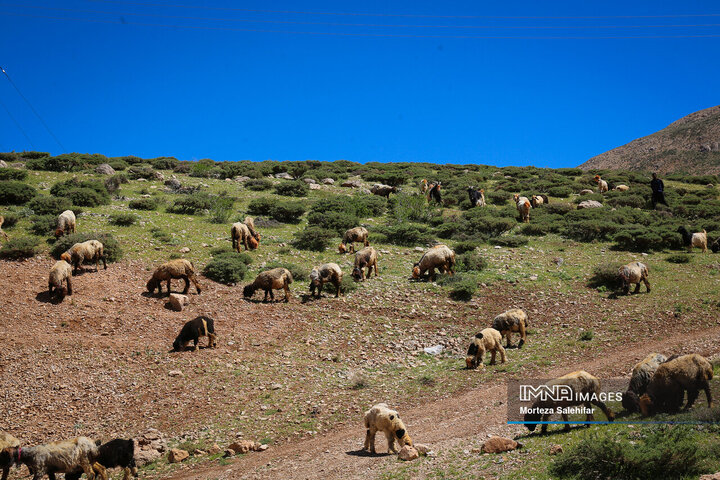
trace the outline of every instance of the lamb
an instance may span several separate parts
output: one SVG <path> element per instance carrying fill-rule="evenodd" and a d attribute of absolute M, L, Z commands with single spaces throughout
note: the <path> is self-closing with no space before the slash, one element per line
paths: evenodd
<path fill-rule="evenodd" d="M 360 281 L 370 277 L 374 266 L 374 269 L 376 278 L 378 274 L 377 259 L 377 251 L 372 247 L 366 247 L 356 253 L 353 272 L 352 273 L 353 278 Z M 367 268 L 367 275 L 366 275 L 363 268 Z"/>
<path fill-rule="evenodd" d="M 375 184 L 371 187 L 370 192 L 376 195 L 381 196 L 388 198 L 391 193 L 397 193 L 397 187 L 381 184 Z"/>
<path fill-rule="evenodd" d="M 341 268 L 335 263 L 326 263 L 318 267 L 314 267 L 310 273 L 310 278 L 311 282 L 309 287 L 311 295 L 313 295 L 317 289 L 317 297 L 320 298 L 324 284 L 329 282 L 332 283 L 336 290 L 336 295 L 334 296 L 338 299 L 340 291 L 343 275 Z"/>
<path fill-rule="evenodd" d="M 678 233 L 682 234 L 683 244 L 688 250 L 688 252 L 691 252 L 693 247 L 701 248 L 703 253 L 707 253 L 707 233 L 704 229 L 702 232 L 690 233 L 684 226 L 680 226 L 677 231 Z"/>
<path fill-rule="evenodd" d="M 77 271 L 84 262 L 94 262 L 96 265 L 96 272 L 99 271 L 99 261 L 102 261 L 105 270 L 107 267 L 103 244 L 97 240 L 89 240 L 84 242 L 75 244 L 69 249 L 61 255 L 61 259 L 73 265 L 73 274 Z"/>
<path fill-rule="evenodd" d="M 102 444 L 98 448 L 98 454 L 95 462 L 92 466 L 94 471 L 99 474 L 104 480 L 108 477 L 104 474 L 106 468 L 123 468 L 124 472 L 123 480 L 129 480 L 131 474 L 136 477 L 138 476 L 137 469 L 134 457 L 135 443 L 133 439 L 122 439 L 118 438 Z M 65 474 L 65 480 L 79 480 L 83 472 L 80 468 Z"/>
<path fill-rule="evenodd" d="M 599 193 L 603 193 L 608 192 L 608 185 L 606 181 L 601 179 L 600 175 L 595 175 L 594 180 L 598 185 L 599 189 Z"/>
<path fill-rule="evenodd" d="M 249 249 L 254 249 L 258 247 L 258 242 L 252 234 L 249 227 L 245 223 L 237 222 L 232 225 L 231 230 L 232 247 L 239 253 L 241 251 L 240 244 L 244 245 L 246 251 Z"/>
<path fill-rule="evenodd" d="M 473 187 L 468 187 L 467 191 L 468 191 L 470 202 L 473 207 L 479 206 L 483 207 L 487 205 L 486 204 L 484 193 L 484 189 L 477 189 Z"/>
<path fill-rule="evenodd" d="M 258 233 L 255 227 L 254 220 L 252 217 L 248 216 L 247 215 L 243 222 L 248 228 L 253 238 L 259 243 L 259 242 L 261 238 L 260 234 Z"/>
<path fill-rule="evenodd" d="M 435 269 L 437 268 L 442 273 L 448 272 L 450 275 L 454 275 L 455 255 L 454 251 L 445 245 L 439 244 L 430 249 L 421 257 L 420 261 L 414 264 L 412 272 L 412 278 L 417 279 L 422 277 L 427 270 L 431 281 L 435 281 Z"/>
<path fill-rule="evenodd" d="M 531 204 L 533 208 L 537 208 L 541 205 L 550 203 L 549 202 L 549 198 L 545 195 L 532 195 L 531 200 Z"/>
<path fill-rule="evenodd" d="M 622 184 L 615 186 L 613 190 L 618 191 L 625 192 L 629 190 L 630 188 L 629 186 Z"/>
<path fill-rule="evenodd" d="M 513 198 L 516 204 L 518 212 L 520 213 L 521 219 L 524 223 L 529 223 L 530 219 L 530 210 L 532 207 L 530 202 L 527 198 L 514 193 Z"/>
<path fill-rule="evenodd" d="M 677 412 L 682 405 L 685 391 L 687 390 L 687 403 L 684 410 L 690 409 L 699 395 L 699 390 L 704 390 L 707 398 L 708 408 L 712 408 L 712 399 L 709 382 L 713 377 L 713 371 L 712 366 L 708 360 L 697 354 L 689 354 L 680 356 L 661 364 L 657 369 L 647 385 L 646 393 L 640 397 L 640 409 L 643 416 L 647 416 L 655 413 L 666 412 Z"/>
<path fill-rule="evenodd" d="M 49 294 L 52 295 L 54 287 L 62 296 L 63 292 L 63 283 L 67 283 L 67 295 L 72 295 L 72 286 L 71 282 L 72 272 L 72 268 L 70 264 L 64 260 L 58 260 L 53 266 L 50 271 L 48 285 Z"/>
<path fill-rule="evenodd" d="M 637 284 L 634 293 L 639 293 L 640 289 L 640 283 L 642 282 L 645 284 L 648 294 L 651 290 L 648 278 L 649 271 L 647 266 L 640 262 L 634 262 L 620 267 L 618 274 L 622 280 L 624 293 L 628 295 L 630 288 L 630 284 Z"/>
<path fill-rule="evenodd" d="M 526 331 L 528 324 L 528 315 L 521 309 L 515 308 L 498 315 L 494 319 L 491 327 L 498 331 L 507 338 L 506 348 L 512 348 L 511 337 L 513 332 L 518 332 L 521 338 L 518 345 L 518 348 L 522 348 L 526 340 Z"/>
<path fill-rule="evenodd" d="M 350 253 L 354 253 L 354 242 L 363 242 L 364 246 L 367 247 L 369 246 L 369 242 L 368 238 L 369 234 L 367 229 L 363 227 L 356 227 L 346 231 L 343 236 L 342 242 L 340 244 L 338 248 L 340 253 L 344 253 L 347 251 Z M 349 243 L 349 250 L 346 248 Z"/>
<path fill-rule="evenodd" d="M 376 454 L 375 443 L 375 436 L 378 430 L 385 434 L 387 440 L 389 452 L 398 453 L 395 444 L 396 438 L 401 448 L 406 445 L 413 446 L 412 438 L 407 434 L 406 426 L 399 416 L 397 411 L 389 409 L 387 404 L 380 403 L 375 405 L 365 413 L 364 421 L 366 429 L 366 435 L 363 449 L 373 454 Z"/>
<path fill-rule="evenodd" d="M 158 290 L 158 294 L 162 296 L 162 286 L 160 282 L 167 281 L 167 285 L 168 295 L 170 295 L 172 279 L 183 279 L 185 282 L 183 293 L 187 295 L 191 280 L 194 285 L 198 294 L 201 294 L 201 288 L 198 282 L 195 274 L 194 265 L 189 261 L 185 259 L 175 259 L 163 264 L 156 268 L 150 280 L 148 281 L 146 286 L 149 293 L 153 294 L 156 288 Z"/>
<path fill-rule="evenodd" d="M 539 410 L 550 409 L 555 410 L 572 406 L 583 405 L 588 409 L 592 408 L 591 404 L 598 406 L 611 423 L 614 419 L 614 415 L 600 399 L 601 388 L 599 379 L 584 371 L 580 370 L 549 381 L 545 385 L 549 386 L 558 385 L 569 386 L 572 392 L 569 399 L 565 395 L 561 395 L 562 399 L 555 400 L 541 395 L 532 405 L 529 412 L 524 415 L 524 423 L 532 433 L 536 428 L 538 421 L 547 422 L 551 413 L 539 413 Z M 540 430 L 544 435 L 547 431 L 548 423 L 543 423 Z M 594 415 L 589 412 L 586 417 L 586 421 L 594 421 Z M 564 422 L 568 422 L 568 413 L 561 413 Z M 570 425 L 566 423 L 564 427 L 565 432 L 570 430 Z"/>
<path fill-rule="evenodd" d="M 57 227 L 55 233 L 55 237 L 58 238 L 64 235 L 75 233 L 76 223 L 76 218 L 74 212 L 71 210 L 66 210 L 59 215 L 57 221 Z"/>
<path fill-rule="evenodd" d="M 12 447 L 19 447 L 20 443 L 18 439 L 11 435 L 7 433 L 0 431 L 0 451 L 1 453 L 4 449 Z M 1 480 L 7 480 L 9 473 L 10 468 L 12 464 L 11 459 L 5 457 L 0 453 L 0 467 L 2 470 L 2 475 Z"/>
<path fill-rule="evenodd" d="M 206 336 L 208 340 L 207 348 L 214 348 L 217 344 L 217 338 L 214 327 L 214 320 L 206 316 L 199 316 L 194 319 L 186 322 L 173 343 L 173 350 L 177 352 L 185 350 L 188 342 L 193 341 L 194 343 L 193 351 L 197 351 L 200 337 Z"/>
<path fill-rule="evenodd" d="M 24 463 L 33 473 L 33 480 L 40 480 L 46 473 L 51 480 L 55 480 L 55 473 L 71 473 L 80 468 L 89 480 L 93 480 L 95 476 L 92 466 L 98 455 L 98 449 L 94 441 L 86 437 L 78 437 L 74 439 L 49 443 L 45 445 L 23 448 L 19 447 L 8 447 L 0 452 L 0 464 L 9 465 Z M 107 478 L 104 473 L 104 468 L 100 467 L 103 472 L 100 477 Z"/>
<path fill-rule="evenodd" d="M 7 233 L 2 230 L 2 226 L 4 222 L 4 216 L 0 215 L 0 236 L 1 236 L 7 241 L 9 238 L 7 234 Z"/>
<path fill-rule="evenodd" d="M 274 301 L 273 289 L 284 289 L 285 293 L 285 302 L 288 302 L 290 293 L 289 286 L 293 281 L 291 272 L 284 268 L 280 267 L 269 270 L 260 273 L 252 283 L 244 287 L 242 295 L 246 298 L 251 298 L 254 294 L 256 290 L 260 289 L 264 290 L 265 294 L 263 302 L 267 302 L 269 294 L 271 301 Z"/>
<path fill-rule="evenodd" d="M 631 379 L 627 391 L 622 394 L 622 407 L 631 412 L 639 412 L 639 398 L 644 394 L 651 379 L 660 364 L 668 360 L 664 355 L 656 353 L 651 353 L 635 365 L 632 371 Z"/>
<path fill-rule="evenodd" d="M 483 366 L 483 358 L 486 351 L 491 351 L 491 357 L 490 365 L 495 365 L 496 353 L 500 352 L 501 363 L 506 363 L 506 357 L 505 350 L 502 346 L 502 337 L 500 332 L 493 328 L 486 328 L 472 338 L 470 345 L 467 352 L 466 361 L 466 365 L 467 369 L 475 369 Z"/>

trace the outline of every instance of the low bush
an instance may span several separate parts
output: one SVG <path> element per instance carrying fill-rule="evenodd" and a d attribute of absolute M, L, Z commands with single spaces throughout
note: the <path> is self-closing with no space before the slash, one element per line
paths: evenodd
<path fill-rule="evenodd" d="M 344 273 L 340 288 L 341 294 L 346 295 L 344 294 L 350 293 L 354 291 L 358 288 L 358 283 L 352 278 L 351 273 L 345 272 Z M 325 284 L 330 286 L 324 288 L 328 288 L 332 287 L 332 284 Z"/>
<path fill-rule="evenodd" d="M 456 270 L 459 272 L 479 272 L 487 268 L 488 262 L 481 254 L 473 252 L 467 252 L 456 256 Z"/>
<path fill-rule="evenodd" d="M 453 276 L 445 275 L 439 278 L 438 284 L 449 288 L 449 295 L 451 299 L 459 301 L 467 301 L 471 300 L 473 295 L 477 290 L 477 282 L 475 278 L 469 276 L 465 276 L 461 274 L 457 274 Z"/>
<path fill-rule="evenodd" d="M 300 250 L 324 251 L 330 244 L 331 239 L 336 236 L 332 231 L 313 226 L 309 226 L 304 229 L 296 233 L 293 245 Z"/>
<path fill-rule="evenodd" d="M 72 204 L 71 199 L 63 197 L 41 196 L 37 196 L 30 201 L 27 206 L 35 215 L 52 215 L 56 216 L 66 210 L 70 209 Z"/>
<path fill-rule="evenodd" d="M 209 210 L 212 206 L 212 200 L 208 194 L 200 193 L 193 193 L 195 194 L 185 195 L 175 200 L 173 205 L 169 206 L 167 210 L 170 213 L 191 215 L 202 214 L 205 210 Z"/>
<path fill-rule="evenodd" d="M 283 262 L 279 261 L 272 261 L 274 262 L 269 262 L 263 267 L 263 271 L 272 269 L 277 268 L 285 268 L 290 271 L 294 281 L 304 281 L 308 279 L 309 272 L 305 268 L 300 266 L 296 264 Z"/>
<path fill-rule="evenodd" d="M 298 223 L 301 217 L 305 212 L 305 205 L 296 201 L 295 202 L 285 201 L 279 201 L 266 197 L 262 197 L 251 201 L 248 206 L 248 213 L 252 215 L 257 215 L 266 216 L 283 223 Z"/>
<path fill-rule="evenodd" d="M 159 170 L 171 170 L 175 168 L 180 162 L 176 158 L 172 157 L 159 157 L 150 161 L 150 163 L 154 169 Z"/>
<path fill-rule="evenodd" d="M 60 172 L 67 171 L 67 172 L 84 170 L 100 164 L 108 162 L 108 158 L 100 154 L 83 154 L 74 152 L 72 153 L 63 154 L 53 157 L 42 157 L 30 159 L 25 163 L 28 169 Z"/>
<path fill-rule="evenodd" d="M 583 330 L 579 337 L 580 342 L 581 341 L 591 341 L 594 337 L 594 332 L 591 330 Z"/>
<path fill-rule="evenodd" d="M 666 257 L 665 260 L 666 261 L 670 263 L 680 264 L 689 263 L 692 257 L 686 254 L 674 254 Z"/>
<path fill-rule="evenodd" d="M 136 223 L 138 219 L 137 215 L 130 213 L 120 213 L 116 214 L 111 214 L 109 223 L 113 225 L 122 226 L 130 226 Z"/>
<path fill-rule="evenodd" d="M 0 168 L 0 181 L 11 180 L 23 181 L 27 178 L 28 174 L 26 170 L 11 168 Z"/>
<path fill-rule="evenodd" d="M 53 234 L 56 228 L 57 224 L 57 215 L 38 215 L 30 217 L 31 224 L 29 230 L 35 235 L 41 236 L 45 236 Z"/>
<path fill-rule="evenodd" d="M 93 207 L 100 205 L 106 205 L 110 203 L 110 196 L 108 191 L 104 184 L 99 181 L 91 180 L 81 180 L 74 178 L 54 184 L 50 190 L 51 195 L 58 197 L 64 197 L 69 198 L 74 205 Z"/>
<path fill-rule="evenodd" d="M 433 240 L 433 236 L 427 226 L 420 224 L 404 223 L 377 228 L 378 233 L 383 235 L 388 243 L 405 246 L 412 246 L 428 244 Z"/>
<path fill-rule="evenodd" d="M 31 186 L 19 181 L 0 181 L 0 205 L 23 205 L 30 201 L 36 194 L 36 190 Z"/>
<path fill-rule="evenodd" d="M 568 186 L 555 186 L 557 187 L 552 187 L 547 190 L 548 195 L 552 197 L 556 197 L 565 198 L 569 197 L 573 192 L 572 188 Z"/>
<path fill-rule="evenodd" d="M 606 199 L 606 203 L 611 206 L 616 207 L 621 207 L 625 206 L 633 208 L 642 208 L 646 206 L 647 200 L 641 196 L 637 195 L 621 195 Z"/>
<path fill-rule="evenodd" d="M 622 280 L 618 274 L 621 264 L 617 263 L 610 263 L 608 264 L 603 264 L 595 267 L 592 274 L 587 282 L 587 286 L 591 288 L 599 288 L 604 287 L 604 288 L 612 291 L 617 290 L 622 287 Z"/>
<path fill-rule="evenodd" d="M 512 199 L 512 194 L 506 191 L 499 190 L 501 191 L 485 192 L 486 202 L 491 205 L 496 205 L 500 206 L 507 205 Z"/>
<path fill-rule="evenodd" d="M 157 209 L 159 205 L 159 200 L 156 198 L 141 198 L 139 199 L 133 200 L 129 202 L 129 208 L 138 210 L 142 210 L 151 211 Z"/>
<path fill-rule="evenodd" d="M 419 222 L 426 223 L 435 217 L 442 216 L 441 209 L 430 206 L 423 195 L 415 195 L 399 194 L 392 197 L 389 204 L 396 222 Z"/>
<path fill-rule="evenodd" d="M 573 204 L 564 202 L 553 202 L 543 206 L 542 208 L 545 213 L 551 214 L 564 215 L 570 212 L 575 210 L 576 208 Z"/>
<path fill-rule="evenodd" d="M 119 189 L 121 184 L 129 183 L 128 177 L 124 174 L 115 174 L 105 179 L 104 184 L 106 190 L 110 193 L 114 193 Z"/>
<path fill-rule="evenodd" d="M 509 235 L 493 238 L 490 241 L 491 244 L 501 246 L 513 248 L 529 244 L 529 239 L 526 237 L 518 235 Z"/>
<path fill-rule="evenodd" d="M 210 222 L 216 224 L 223 224 L 227 223 L 233 211 L 233 207 L 235 202 L 234 198 L 221 195 L 217 197 L 212 197 L 212 205 L 210 209 Z"/>
<path fill-rule="evenodd" d="M 127 171 L 128 177 L 133 180 L 137 180 L 141 178 L 148 180 L 154 180 L 156 177 L 156 172 L 153 168 L 145 166 L 136 165 L 130 167 Z"/>
<path fill-rule="evenodd" d="M 28 258 L 35 256 L 39 250 L 40 239 L 33 237 L 14 237 L 4 243 L 0 249 L 0 259 L 17 260 Z"/>
<path fill-rule="evenodd" d="M 360 222 L 359 218 L 342 212 L 331 211 L 326 213 L 314 212 L 309 213 L 308 218 L 308 224 L 332 231 L 339 235 L 341 235 L 347 230 L 358 226 Z"/>
<path fill-rule="evenodd" d="M 204 275 L 214 281 L 226 284 L 238 283 L 244 279 L 248 270 L 247 265 L 251 264 L 252 258 L 248 255 L 243 253 L 231 252 L 225 252 L 214 256 L 206 265 L 203 271 Z"/>
<path fill-rule="evenodd" d="M 254 191 L 262 191 L 269 190 L 273 186 L 272 182 L 266 179 L 262 178 L 257 178 L 259 179 L 255 179 L 247 180 L 244 184 L 245 188 Z"/>
<path fill-rule="evenodd" d="M 4 221 L 2 225 L 2 229 L 12 229 L 19 221 L 21 217 L 17 214 L 8 212 L 2 214 Z"/>
<path fill-rule="evenodd" d="M 106 233 L 96 233 L 91 232 L 87 233 L 77 233 L 61 237 L 57 240 L 51 249 L 50 253 L 55 259 L 59 259 L 61 254 L 65 252 L 76 243 L 81 243 L 92 239 L 100 241 L 104 247 L 104 253 L 106 257 L 106 261 L 109 263 L 117 262 L 122 258 L 123 252 L 119 242 L 112 234 Z"/>
<path fill-rule="evenodd" d="M 352 196 L 342 195 L 335 195 L 316 201 L 312 206 L 310 210 L 312 212 L 326 213 L 331 211 L 343 213 L 350 216 L 354 216 L 363 219 L 368 217 L 381 215 L 385 212 L 387 205 L 386 199 L 373 195 L 356 195 Z"/>
<path fill-rule="evenodd" d="M 303 181 L 286 181 L 279 184 L 275 186 L 275 193 L 278 195 L 296 197 L 306 197 L 309 193 L 310 190 L 308 185 Z"/>
<path fill-rule="evenodd" d="M 462 241 L 457 243 L 453 249 L 455 253 L 459 255 L 468 252 L 474 252 L 479 245 L 479 243 L 470 241 Z"/>
<path fill-rule="evenodd" d="M 109 162 L 109 164 L 115 171 L 122 171 L 126 170 L 129 166 L 129 165 L 126 161 L 122 160 L 113 160 Z"/>

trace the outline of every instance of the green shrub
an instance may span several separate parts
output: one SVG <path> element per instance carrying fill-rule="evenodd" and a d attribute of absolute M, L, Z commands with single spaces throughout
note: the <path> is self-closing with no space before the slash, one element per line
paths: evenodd
<path fill-rule="evenodd" d="M 393 216 L 397 222 L 428 222 L 433 218 L 441 215 L 441 209 L 430 206 L 423 195 L 415 195 L 399 194 L 393 196 L 389 204 L 392 210 Z"/>
<path fill-rule="evenodd" d="M 223 224 L 227 223 L 233 211 L 233 207 L 235 202 L 234 198 L 220 195 L 222 196 L 212 197 L 212 205 L 210 209 L 210 222 L 216 224 Z"/>
<path fill-rule="evenodd" d="M 27 178 L 28 174 L 26 170 L 11 168 L 0 168 L 0 181 L 11 180 L 15 180 L 22 181 Z"/>
<path fill-rule="evenodd" d="M 150 161 L 153 168 L 157 170 L 171 170 L 175 168 L 180 163 L 177 159 L 173 157 L 159 157 Z"/>
<path fill-rule="evenodd" d="M 689 263 L 691 259 L 690 255 L 684 254 L 674 254 L 666 257 L 665 260 L 670 263 L 680 264 Z"/>
<path fill-rule="evenodd" d="M 474 252 L 479 245 L 479 243 L 470 241 L 463 241 L 457 243 L 454 248 L 454 252 L 459 255 L 468 252 Z"/>
<path fill-rule="evenodd" d="M 245 188 L 254 191 L 264 191 L 270 189 L 273 185 L 271 181 L 261 178 L 257 178 L 259 179 L 255 179 L 247 180 L 244 184 Z"/>
<path fill-rule="evenodd" d="M 449 295 L 451 299 L 459 301 L 467 301 L 471 300 L 473 295 L 477 290 L 477 282 L 473 277 L 457 274 L 453 276 L 447 275 L 440 277 L 437 283 L 440 285 L 449 287 Z"/>
<path fill-rule="evenodd" d="M 501 191 L 485 192 L 486 202 L 491 205 L 496 205 L 500 206 L 507 205 L 512 199 L 512 194 L 506 191 L 499 190 Z"/>
<path fill-rule="evenodd" d="M 403 223 L 382 227 L 378 227 L 377 231 L 385 237 L 387 242 L 392 244 L 406 246 L 415 246 L 429 243 L 434 239 L 428 227 L 420 224 Z"/>
<path fill-rule="evenodd" d="M 325 213 L 333 211 L 356 217 L 363 219 L 368 217 L 381 215 L 386 211 L 387 202 L 384 198 L 373 195 L 357 195 L 353 196 L 341 195 L 335 195 L 316 201 L 309 211 L 314 212 Z"/>
<path fill-rule="evenodd" d="M 303 181 L 286 181 L 288 182 L 283 182 L 275 186 L 275 193 L 279 195 L 285 196 L 300 197 L 304 197 L 308 195 L 310 190 L 308 185 Z"/>
<path fill-rule="evenodd" d="M 481 238 L 492 237 L 496 237 L 512 229 L 517 223 L 514 218 L 500 217 L 496 217 L 483 214 L 475 214 L 486 209 L 479 209 L 475 208 L 463 214 L 464 222 L 460 230 L 464 235 Z"/>
<path fill-rule="evenodd" d="M 31 159 L 26 162 L 26 166 L 28 169 L 60 172 L 65 171 L 79 171 L 108 162 L 108 158 L 100 154 L 83 154 L 74 152 L 72 153 L 63 154 L 53 157 L 43 157 Z"/>
<path fill-rule="evenodd" d="M 121 184 L 129 183 L 128 177 L 124 174 L 115 174 L 105 179 L 104 184 L 106 189 L 109 193 L 113 193 L 119 189 Z"/>
<path fill-rule="evenodd" d="M 2 225 L 3 230 L 4 229 L 11 229 L 19 222 L 20 218 L 20 216 L 14 213 L 7 212 L 9 213 L 3 213 L 2 216 L 4 216 L 4 221 Z"/>
<path fill-rule="evenodd" d="M 591 341 L 594 337 L 594 332 L 591 330 L 585 330 L 580 334 L 579 339 L 581 341 Z"/>
<path fill-rule="evenodd" d="M 548 195 L 552 197 L 557 197 L 564 198 L 568 197 L 573 193 L 573 189 L 568 186 L 555 186 L 557 187 L 552 187 L 547 190 Z"/>
<path fill-rule="evenodd" d="M 40 240 L 35 237 L 13 237 L 0 247 L 0 259 L 17 260 L 33 257 L 38 253 Z"/>
<path fill-rule="evenodd" d="M 119 242 L 112 234 L 106 233 L 96 233 L 90 232 L 88 233 L 77 233 L 61 237 L 57 240 L 51 249 L 50 253 L 55 259 L 59 259 L 61 254 L 65 252 L 76 243 L 81 243 L 92 239 L 100 241 L 103 245 L 107 263 L 111 263 L 119 261 L 123 257 L 123 252 Z"/>
<path fill-rule="evenodd" d="M 588 280 L 587 286 L 591 288 L 604 288 L 612 291 L 617 290 L 622 287 L 622 281 L 618 273 L 621 266 L 619 263 L 611 263 L 609 264 L 603 264 L 595 267 L 592 274 Z"/>
<path fill-rule="evenodd" d="M 172 235 L 170 233 L 159 227 L 151 227 L 150 231 L 154 239 L 155 239 L 163 245 L 170 246 L 179 244 L 179 240 Z"/>
<path fill-rule="evenodd" d="M 488 264 L 487 260 L 480 254 L 471 251 L 456 256 L 456 270 L 459 272 L 479 272 L 487 268 Z"/>
<path fill-rule="evenodd" d="M 309 272 L 305 268 L 300 266 L 296 264 L 283 262 L 279 261 L 272 261 L 274 262 L 269 262 L 263 267 L 263 271 L 272 269 L 277 268 L 285 268 L 290 271 L 294 281 L 304 281 L 308 279 Z"/>
<path fill-rule="evenodd" d="M 52 215 L 56 216 L 66 210 L 70 209 L 72 204 L 71 200 L 69 198 L 61 197 L 41 196 L 37 196 L 30 201 L 27 206 L 35 215 Z"/>
<path fill-rule="evenodd" d="M 212 206 L 212 201 L 209 195 L 202 193 L 195 193 L 193 194 L 185 195 L 175 200 L 173 204 L 166 210 L 170 213 L 191 215 L 202 214 L 204 210 L 209 210 Z"/>
<path fill-rule="evenodd" d="M 305 207 L 302 203 L 287 201 L 279 201 L 266 197 L 262 197 L 251 201 L 248 206 L 248 213 L 252 215 L 266 216 L 283 223 L 298 223 L 301 217 L 305 212 Z"/>
<path fill-rule="evenodd" d="M 138 219 L 137 215 L 130 213 L 117 213 L 119 214 L 114 214 L 110 216 L 110 224 L 120 226 L 128 226 L 132 225 L 136 223 Z"/>
<path fill-rule="evenodd" d="M 526 237 L 518 235 L 508 235 L 494 238 L 490 240 L 491 244 L 496 245 L 513 248 L 529 244 L 529 239 Z"/>
<path fill-rule="evenodd" d="M 639 195 L 626 195 L 621 195 L 610 198 L 607 199 L 606 203 L 611 206 L 616 207 L 621 207 L 625 206 L 633 208 L 642 208 L 647 204 L 647 199 Z"/>
<path fill-rule="evenodd" d="M 53 234 L 57 226 L 57 215 L 38 215 L 30 217 L 31 226 L 30 224 L 30 231 L 35 235 L 41 236 L 45 236 Z"/>
<path fill-rule="evenodd" d="M 20 181 L 0 181 L 0 205 L 24 205 L 36 195 L 36 192 L 34 188 Z"/>
<path fill-rule="evenodd" d="M 564 215 L 570 212 L 575 210 L 576 208 L 573 204 L 564 202 L 554 202 L 543 206 L 542 209 L 545 213 L 551 214 Z"/>
<path fill-rule="evenodd" d="M 343 277 L 340 288 L 341 294 L 346 295 L 344 294 L 350 293 L 354 291 L 358 288 L 358 283 L 354 280 L 350 274 L 344 274 Z M 330 284 L 325 284 L 328 285 L 333 286 Z M 324 288 L 329 288 L 328 286 Z"/>
<path fill-rule="evenodd" d="M 126 170 L 129 166 L 129 165 L 126 161 L 122 160 L 113 160 L 115 161 L 110 161 L 109 164 L 113 169 L 117 171 L 121 171 Z"/>
<path fill-rule="evenodd" d="M 249 255 L 243 253 L 229 252 L 217 254 L 208 262 L 203 271 L 204 275 L 214 281 L 226 284 L 238 283 L 244 279 L 248 270 L 247 265 L 251 263 L 252 259 Z"/>
<path fill-rule="evenodd" d="M 70 199 L 73 205 L 91 207 L 95 207 L 100 205 L 109 204 L 110 202 L 109 196 L 103 196 L 95 190 L 88 188 L 76 188 L 66 192 L 66 197 Z"/>
<path fill-rule="evenodd" d="M 51 195 L 58 197 L 64 197 L 69 198 L 74 205 L 93 207 L 100 205 L 106 205 L 110 203 L 110 196 L 108 191 L 104 184 L 98 181 L 92 180 L 80 180 L 73 178 L 65 181 L 56 183 L 50 190 Z"/>
<path fill-rule="evenodd" d="M 562 235 L 571 239 L 583 242 L 587 242 L 607 240 L 611 238 L 613 234 L 617 232 L 619 227 L 615 222 L 604 220 L 580 220 L 578 221 L 568 221 L 565 227 L 562 231 Z"/>
<path fill-rule="evenodd" d="M 347 230 L 355 227 L 359 225 L 360 221 L 357 217 L 345 214 L 344 212 L 337 212 L 331 211 L 326 213 L 314 212 L 309 213 L 308 218 L 308 224 L 314 226 L 333 231 L 337 234 L 342 235 Z"/>
<path fill-rule="evenodd" d="M 156 177 L 156 172 L 153 168 L 144 166 L 135 165 L 130 167 L 127 171 L 127 175 L 128 175 L 130 179 L 135 180 L 142 178 L 149 180 L 154 180 Z"/>
<path fill-rule="evenodd" d="M 331 239 L 336 236 L 332 231 L 313 226 L 308 226 L 303 230 L 296 233 L 293 245 L 300 250 L 324 251 L 330 244 Z"/>
<path fill-rule="evenodd" d="M 141 198 L 139 199 L 133 200 L 129 202 L 129 208 L 139 210 L 144 210 L 151 211 L 156 209 L 159 205 L 159 200 L 156 198 Z"/>

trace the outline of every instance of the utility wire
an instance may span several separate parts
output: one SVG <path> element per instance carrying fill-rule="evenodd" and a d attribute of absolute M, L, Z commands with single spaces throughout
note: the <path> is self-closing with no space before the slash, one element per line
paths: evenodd
<path fill-rule="evenodd" d="M 62 149 L 63 151 L 67 151 L 63 145 L 55 135 L 37 111 L 13 81 L 8 74 L 5 69 L 0 66 L 0 70 L 6 77 L 11 84 L 28 105 L 33 112 L 38 118 L 46 129 Z"/>
<path fill-rule="evenodd" d="M 0 12 L 0 15 L 45 19 L 83 22 L 118 25 L 129 25 L 149 27 L 160 27 L 182 29 L 245 32 L 332 36 L 363 37 L 419 38 L 448 39 L 496 39 L 539 40 L 592 40 L 615 39 L 672 39 L 695 38 L 719 38 L 720 34 L 697 34 L 659 35 L 617 35 L 595 36 L 580 36 L 576 35 L 566 36 L 547 36 L 479 35 L 461 35 L 370 33 L 334 32 L 306 31 L 281 30 L 225 27 L 169 24 L 159 24 L 139 22 L 116 21 L 97 19 L 52 16 L 48 15 L 36 15 L 11 12 Z"/>
<path fill-rule="evenodd" d="M 31 139 L 12 114 L 6 105 L 0 99 L 0 104 L 4 108 L 8 115 L 16 126 L 22 133 L 28 141 L 33 148 L 33 149 L 37 149 L 36 148 Z"/>

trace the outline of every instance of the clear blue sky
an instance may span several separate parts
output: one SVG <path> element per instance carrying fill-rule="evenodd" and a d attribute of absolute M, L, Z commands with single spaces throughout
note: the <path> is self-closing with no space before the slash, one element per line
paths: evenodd
<path fill-rule="evenodd" d="M 720 4 L 716 1 L 593 1 L 449 1 L 319 1 L 79 0 L 0 0 L 0 63 L 68 151 L 151 157 L 169 155 L 186 160 L 209 158 L 217 160 L 287 160 L 416 161 L 502 165 L 575 166 L 597 154 L 657 130 L 690 112 L 720 104 Z M 62 150 L 3 75 L 0 79 L 0 98 L 39 150 L 59 154 Z M 0 151 L 33 148 L 0 105 Z M 680 38 L 626 38 L 635 36 L 684 37 Z M 567 17 L 571 18 L 497 18 L 493 17 Z M 356 15 L 319 14 L 306 12 L 351 13 Z"/>

